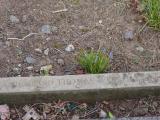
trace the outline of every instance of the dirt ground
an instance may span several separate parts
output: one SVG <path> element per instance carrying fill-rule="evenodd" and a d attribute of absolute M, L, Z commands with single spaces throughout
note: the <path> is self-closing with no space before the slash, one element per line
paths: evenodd
<path fill-rule="evenodd" d="M 118 118 L 125 117 L 137 117 L 144 116 L 149 117 L 156 116 L 160 116 L 160 97 L 153 97 L 152 96 L 148 97 L 139 99 L 132 99 L 120 100 L 104 101 L 93 103 L 91 104 L 82 102 L 68 101 L 54 101 L 51 103 L 36 103 L 29 105 L 28 106 L 38 113 L 42 120 L 80 120 L 75 118 L 75 116 L 81 119 L 92 119 L 96 118 L 97 119 L 101 117 L 104 112 L 107 114 L 106 118 L 107 116 L 108 118 L 108 113 L 110 112 L 112 113 L 114 117 Z M 10 112 L 12 120 L 19 120 L 27 113 L 23 110 L 24 106 L 18 106 L 14 105 L 14 106 L 10 108 Z"/>
<path fill-rule="evenodd" d="M 96 50 L 101 49 L 105 49 L 107 53 L 111 51 L 113 52 L 113 58 L 111 62 L 111 68 L 105 72 L 124 72 L 137 71 L 160 70 L 160 33 L 144 25 L 145 23 L 139 21 L 139 14 L 134 12 L 130 5 L 129 0 L 22 0 L 0 0 L 0 77 L 25 76 L 40 76 L 40 70 L 42 66 L 50 65 L 54 66 L 50 72 L 51 75 L 77 74 L 77 69 L 80 69 L 76 61 L 76 56 L 80 49 L 86 49 L 84 50 L 92 49 Z M 132 31 L 134 35 L 132 40 L 124 40 L 124 33 L 128 30 Z M 42 29 L 43 25 L 47 25 L 53 28 L 46 35 Z M 74 44 L 75 50 L 71 52 L 64 51 L 69 44 Z M 29 57 L 35 60 L 27 62 L 26 57 Z M 11 19 L 11 16 L 17 17 Z M 37 33 L 31 35 L 30 33 Z M 58 10 L 65 10 L 63 11 L 57 11 Z M 60 58 L 60 62 L 58 62 Z"/>

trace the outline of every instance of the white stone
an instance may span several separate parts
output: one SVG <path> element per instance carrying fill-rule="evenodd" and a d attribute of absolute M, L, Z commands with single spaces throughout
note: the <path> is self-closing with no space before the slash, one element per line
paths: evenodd
<path fill-rule="evenodd" d="M 29 66 L 28 65 L 27 70 L 32 71 L 33 70 L 33 66 Z"/>
<path fill-rule="evenodd" d="M 136 50 L 140 52 L 143 52 L 144 50 L 144 48 L 140 46 L 135 48 L 137 49 Z"/>
<path fill-rule="evenodd" d="M 71 44 L 69 44 L 65 49 L 65 51 L 69 52 L 73 52 L 75 49 L 73 45 Z"/>
<path fill-rule="evenodd" d="M 42 53 L 42 50 L 38 48 L 37 48 L 34 50 L 38 53 Z"/>
<path fill-rule="evenodd" d="M 103 110 L 101 109 L 99 113 L 99 117 L 102 118 L 106 118 L 107 117 L 107 113 Z"/>
<path fill-rule="evenodd" d="M 47 57 L 49 53 L 49 48 L 48 48 L 44 50 L 44 53 Z"/>

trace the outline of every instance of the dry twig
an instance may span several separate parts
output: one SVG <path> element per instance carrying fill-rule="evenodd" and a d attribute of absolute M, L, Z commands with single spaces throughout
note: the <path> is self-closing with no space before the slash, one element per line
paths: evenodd
<path fill-rule="evenodd" d="M 32 37 L 30 36 L 35 35 L 39 33 L 29 33 L 29 34 L 23 37 L 22 39 L 18 38 L 7 38 L 7 40 L 18 40 L 22 41 L 29 37 Z"/>

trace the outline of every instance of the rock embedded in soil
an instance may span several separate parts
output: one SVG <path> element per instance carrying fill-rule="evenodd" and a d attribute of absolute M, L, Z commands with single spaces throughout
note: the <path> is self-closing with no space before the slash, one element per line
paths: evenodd
<path fill-rule="evenodd" d="M 19 23 L 19 20 L 16 16 L 12 15 L 10 17 L 10 21 L 13 23 Z"/>
<path fill-rule="evenodd" d="M 34 64 L 38 61 L 32 57 L 29 56 L 25 58 L 25 61 L 29 64 Z"/>
<path fill-rule="evenodd" d="M 107 117 L 107 113 L 103 110 L 101 109 L 99 113 L 99 117 L 102 118 L 106 118 Z"/>
<path fill-rule="evenodd" d="M 43 25 L 41 28 L 41 32 L 47 34 L 51 34 L 52 32 L 56 32 L 57 31 L 57 27 L 48 25 Z"/>
<path fill-rule="evenodd" d="M 140 108 L 136 108 L 133 110 L 136 116 L 142 116 L 148 113 L 148 108 L 146 107 L 142 107 Z"/>
<path fill-rule="evenodd" d="M 126 41 L 131 40 L 135 39 L 134 38 L 134 31 L 132 30 L 128 30 L 124 32 L 124 38 Z"/>
<path fill-rule="evenodd" d="M 22 68 L 22 64 L 18 64 L 19 69 L 21 66 Z"/>
<path fill-rule="evenodd" d="M 43 33 L 50 34 L 51 33 L 51 29 L 50 25 L 43 25 L 41 29 L 42 34 Z"/>
<path fill-rule="evenodd" d="M 19 75 L 20 73 L 20 69 L 15 67 L 15 68 L 12 69 L 14 73 L 14 74 Z"/>
<path fill-rule="evenodd" d="M 41 54 L 42 52 L 42 50 L 38 48 L 36 48 L 35 51 L 36 52 Z"/>
<path fill-rule="evenodd" d="M 58 59 L 57 62 L 60 66 L 64 66 L 65 63 L 63 59 Z"/>
<path fill-rule="evenodd" d="M 65 51 L 70 52 L 72 52 L 76 49 L 75 48 L 72 44 L 69 44 L 65 49 Z"/>
<path fill-rule="evenodd" d="M 48 48 L 44 50 L 44 55 L 48 56 L 49 52 L 49 48 Z"/>
<path fill-rule="evenodd" d="M 22 22 L 26 22 L 27 20 L 27 15 L 23 15 L 22 18 Z"/>
<path fill-rule="evenodd" d="M 79 26 L 79 30 L 82 32 L 86 32 L 89 31 L 89 28 L 84 26 Z"/>
<path fill-rule="evenodd" d="M 140 46 L 135 48 L 137 49 L 136 50 L 140 52 L 143 52 L 144 50 L 144 48 Z"/>
<path fill-rule="evenodd" d="M 30 71 L 34 70 L 33 69 L 33 66 L 28 66 L 26 69 Z"/>

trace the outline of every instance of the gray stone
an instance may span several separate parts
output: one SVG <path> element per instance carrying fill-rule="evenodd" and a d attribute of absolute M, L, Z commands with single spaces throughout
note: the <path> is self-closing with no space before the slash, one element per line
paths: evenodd
<path fill-rule="evenodd" d="M 133 110 L 136 115 L 141 115 L 142 116 L 146 114 L 147 112 L 148 114 L 148 108 L 146 107 L 142 108 L 136 108 Z"/>
<path fill-rule="evenodd" d="M 37 60 L 30 56 L 29 56 L 25 58 L 26 62 L 29 64 L 34 64 L 38 61 Z"/>
<path fill-rule="evenodd" d="M 59 65 L 64 66 L 65 63 L 63 59 L 58 59 L 57 62 Z"/>
<path fill-rule="evenodd" d="M 52 33 L 53 32 L 55 32 L 59 29 L 55 26 L 51 26 Z"/>
<path fill-rule="evenodd" d="M 20 69 L 16 67 L 12 69 L 14 73 L 14 74 L 19 75 L 20 73 Z"/>
<path fill-rule="evenodd" d="M 42 34 L 43 33 L 50 34 L 51 33 L 51 29 L 50 25 L 43 25 L 41 29 Z"/>
<path fill-rule="evenodd" d="M 158 107 L 158 102 L 154 101 L 153 104 L 154 107 Z"/>
<path fill-rule="evenodd" d="M 44 55 L 48 56 L 49 52 L 49 48 L 48 48 L 44 50 Z"/>
<path fill-rule="evenodd" d="M 99 117 L 102 118 L 106 118 L 107 117 L 107 113 L 103 110 L 101 109 L 99 113 Z"/>
<path fill-rule="evenodd" d="M 27 20 L 27 15 L 23 15 L 22 18 L 22 22 L 26 22 Z"/>
<path fill-rule="evenodd" d="M 12 15 L 10 17 L 10 21 L 13 23 L 19 23 L 19 20 L 16 16 Z"/>
<path fill-rule="evenodd" d="M 48 25 L 43 25 L 41 29 L 42 34 L 43 33 L 50 34 L 52 32 L 53 32 L 57 31 L 57 27 Z"/>
<path fill-rule="evenodd" d="M 23 51 L 19 48 L 17 46 L 16 51 L 18 55 L 22 55 L 23 53 Z"/>
<path fill-rule="evenodd" d="M 12 44 L 8 41 L 5 42 L 6 46 L 8 46 L 8 47 Z"/>
<path fill-rule="evenodd" d="M 127 40 L 133 40 L 134 38 L 134 31 L 132 30 L 128 30 L 124 32 L 124 39 Z"/>

